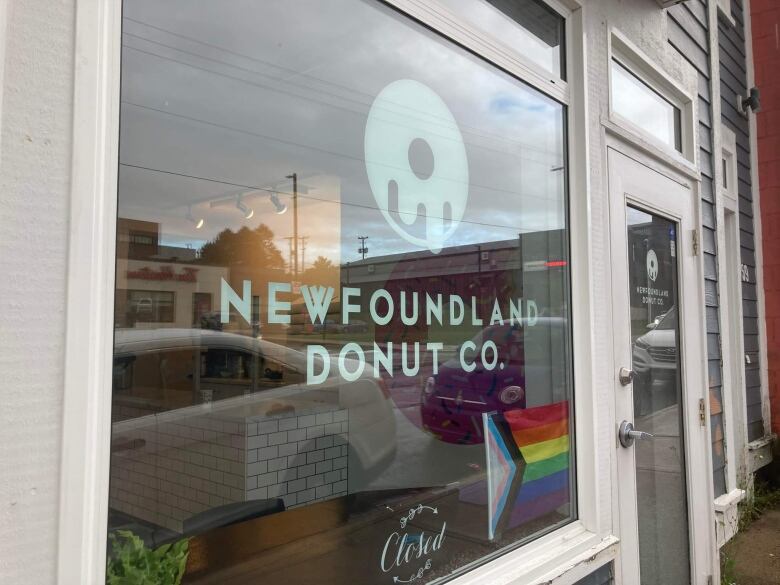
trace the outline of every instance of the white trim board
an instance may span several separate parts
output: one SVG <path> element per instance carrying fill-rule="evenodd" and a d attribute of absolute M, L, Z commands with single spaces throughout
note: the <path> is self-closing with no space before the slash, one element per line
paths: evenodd
<path fill-rule="evenodd" d="M 76 12 L 73 147 L 69 240 L 66 342 L 61 470 L 58 560 L 58 583 L 65 585 L 102 583 L 104 578 L 110 441 L 111 375 L 113 340 L 113 311 L 117 186 L 121 22 L 119 1 L 79 0 Z"/>

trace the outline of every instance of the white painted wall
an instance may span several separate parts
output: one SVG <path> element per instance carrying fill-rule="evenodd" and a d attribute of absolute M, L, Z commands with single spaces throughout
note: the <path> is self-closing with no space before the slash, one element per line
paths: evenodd
<path fill-rule="evenodd" d="M 67 249 L 71 155 L 72 92 L 75 0 L 0 0 L 0 219 L 0 412 L 0 582 L 5 585 L 54 583 L 57 558 L 58 485 L 61 436 Z"/>

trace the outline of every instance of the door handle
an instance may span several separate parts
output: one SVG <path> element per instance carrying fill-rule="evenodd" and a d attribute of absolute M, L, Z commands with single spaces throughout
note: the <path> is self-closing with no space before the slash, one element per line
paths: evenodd
<path fill-rule="evenodd" d="M 633 446 L 635 440 L 645 440 L 654 438 L 654 435 L 641 431 L 635 429 L 632 423 L 624 420 L 619 426 L 618 437 L 621 445 L 626 448 Z"/>
<path fill-rule="evenodd" d="M 635 372 L 630 369 L 625 367 L 621 367 L 618 373 L 618 377 L 620 382 L 624 387 L 632 383 L 636 376 Z"/>

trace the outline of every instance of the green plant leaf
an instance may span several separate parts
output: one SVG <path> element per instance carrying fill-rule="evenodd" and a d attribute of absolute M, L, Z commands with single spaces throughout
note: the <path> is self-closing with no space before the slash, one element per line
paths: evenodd
<path fill-rule="evenodd" d="M 182 539 L 174 543 L 164 544 L 154 550 L 146 547 L 142 539 L 130 531 L 118 530 L 108 536 L 112 546 L 112 554 L 107 562 L 106 581 L 107 585 L 180 585 L 185 571 L 188 554 L 189 539 Z"/>

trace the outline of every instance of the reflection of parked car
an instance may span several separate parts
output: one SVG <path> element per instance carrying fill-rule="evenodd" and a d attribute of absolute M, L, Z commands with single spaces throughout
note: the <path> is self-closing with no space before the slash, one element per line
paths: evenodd
<path fill-rule="evenodd" d="M 635 340 L 632 350 L 632 368 L 636 375 L 633 386 L 636 411 L 640 414 L 646 414 L 676 402 L 678 363 L 677 365 L 677 308 L 673 306 L 648 326 L 650 330 Z"/>
<path fill-rule="evenodd" d="M 427 431 L 445 442 L 469 444 L 483 442 L 482 414 L 526 407 L 526 380 L 531 370 L 536 375 L 550 375 L 549 356 L 528 357 L 533 348 L 527 347 L 525 328 L 518 325 L 490 325 L 471 339 L 477 349 L 469 353 L 469 362 L 473 361 L 475 369 L 469 373 L 464 370 L 458 355 L 439 366 L 438 374 L 429 377 L 422 392 L 421 403 L 422 422 Z M 483 344 L 490 339 L 498 348 L 498 360 L 494 369 L 488 370 L 481 362 L 480 357 Z M 557 335 L 566 335 L 564 318 L 540 317 L 534 326 L 547 332 L 554 330 Z"/>
<path fill-rule="evenodd" d="M 332 318 L 326 318 L 322 323 L 318 322 L 314 323 L 312 327 L 313 332 L 320 333 L 326 332 L 335 333 L 341 333 L 345 331 L 344 325 L 338 321 Z"/>
<path fill-rule="evenodd" d="M 676 339 L 677 319 L 676 308 L 672 307 L 664 314 L 660 316 L 650 325 L 651 330 L 636 339 L 633 345 L 633 369 L 637 376 L 646 380 L 652 375 L 657 375 L 663 372 L 674 372 L 677 368 L 677 356 Z"/>
<path fill-rule="evenodd" d="M 115 388 L 115 402 L 127 397 L 136 397 L 159 412 L 202 402 L 201 391 L 206 388 L 213 392 L 212 414 L 236 414 L 230 409 L 238 408 L 242 417 L 284 412 L 297 414 L 334 409 L 350 409 L 349 441 L 367 468 L 373 461 L 381 459 L 394 448 L 395 427 L 392 401 L 382 382 L 366 375 L 353 382 L 347 382 L 334 375 L 321 384 L 310 386 L 306 384 L 306 356 L 301 352 L 267 341 L 225 332 L 193 329 L 166 329 L 146 330 L 133 329 L 116 331 L 114 359 L 114 370 L 124 382 L 124 389 Z M 201 367 L 193 369 L 193 355 L 196 351 L 200 359 L 194 360 Z M 336 357 L 330 372 L 338 372 Z M 174 393 L 187 395 L 173 398 Z M 121 372 L 129 367 L 133 372 Z"/>
<path fill-rule="evenodd" d="M 120 483 L 128 501 L 112 496 L 111 505 L 114 510 L 181 533 L 192 516 L 218 506 L 246 500 L 281 497 L 287 506 L 311 501 L 316 497 L 308 493 L 299 501 L 287 483 L 297 475 L 299 467 L 319 461 L 333 490 L 322 489 L 318 499 L 343 493 L 357 480 L 381 472 L 394 454 L 396 442 L 393 403 L 381 382 L 367 375 L 349 383 L 333 375 L 319 385 L 306 385 L 306 356 L 300 352 L 260 339 L 218 331 L 191 329 L 117 330 L 114 361 L 112 473 L 126 474 Z M 218 497 L 203 501 L 211 477 L 221 478 L 232 488 Z M 182 501 L 180 517 L 172 516 L 159 503 L 173 496 Z M 133 477 L 139 468 L 153 477 L 158 494 L 149 494 L 149 487 Z M 165 483 L 184 486 L 182 492 L 165 493 Z M 130 498 L 149 498 L 142 513 Z M 330 372 L 339 372 L 335 362 Z M 140 493 L 132 491 L 138 482 Z M 222 490 L 219 480 L 214 489 Z"/>
<path fill-rule="evenodd" d="M 475 369 L 471 372 L 464 371 L 457 355 L 440 366 L 437 374 L 427 379 L 421 400 L 422 421 L 424 428 L 442 440 L 454 443 L 482 443 L 482 413 L 513 408 L 523 408 L 525 404 L 525 375 L 523 369 L 523 329 L 516 326 L 493 326 L 485 329 L 472 339 L 477 348 L 474 354 Z M 497 367 L 491 371 L 486 370 L 479 360 L 482 344 L 491 339 L 499 349 L 499 362 L 504 367 Z"/>
<path fill-rule="evenodd" d="M 147 297 L 137 299 L 135 306 L 135 310 L 138 315 L 151 315 L 153 311 L 153 303 L 152 298 Z"/>
<path fill-rule="evenodd" d="M 357 319 L 352 319 L 349 323 L 342 326 L 342 331 L 346 333 L 367 333 L 369 329 L 368 324 L 364 321 Z"/>

